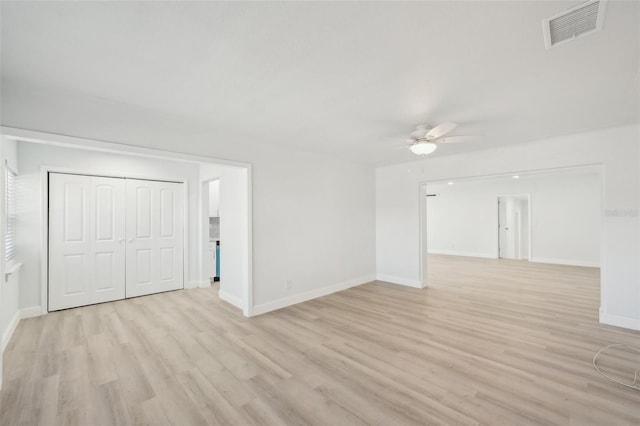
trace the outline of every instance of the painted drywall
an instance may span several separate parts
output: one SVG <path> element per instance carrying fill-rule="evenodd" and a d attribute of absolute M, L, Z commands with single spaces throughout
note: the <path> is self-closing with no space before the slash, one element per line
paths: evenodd
<path fill-rule="evenodd" d="M 239 167 L 231 167 L 216 165 L 202 165 L 200 171 L 200 178 L 203 185 L 216 178 L 218 191 L 212 192 L 209 184 L 209 191 L 204 190 L 203 195 L 219 197 L 220 233 L 220 297 L 240 308 L 245 308 L 248 295 L 244 289 L 248 287 L 248 271 L 249 253 L 248 202 L 249 198 L 247 169 Z M 203 235 L 207 236 L 208 224 L 208 216 L 203 214 L 202 221 L 204 230 Z M 207 267 L 203 262 L 202 269 L 203 281 L 207 276 Z M 207 205 L 212 201 L 203 198 L 203 205 Z M 208 238 L 203 238 L 203 247 L 208 244 Z"/>
<path fill-rule="evenodd" d="M 254 281 L 255 285 L 254 300 L 256 307 L 277 300 L 295 300 L 300 295 L 313 295 L 319 289 L 330 286 L 351 285 L 374 280 L 375 260 L 374 171 L 365 166 L 309 154 L 295 153 L 290 151 L 276 156 L 272 154 L 255 163 L 254 171 Z M 291 288 L 287 289 L 287 281 L 291 281 Z"/>
<path fill-rule="evenodd" d="M 428 253 L 495 258 L 497 254 L 497 209 L 496 194 L 489 192 L 484 193 L 474 190 L 476 185 L 462 185 L 449 188 L 427 185 L 427 192 L 437 194 L 437 196 L 427 198 L 426 220 L 427 226 L 426 233 Z"/>
<path fill-rule="evenodd" d="M 498 253 L 497 197 L 512 194 L 531 194 L 532 252 L 530 256 L 532 261 L 548 262 L 573 265 L 600 266 L 600 256 L 602 213 L 602 199 L 601 176 L 593 167 L 588 169 L 560 171 L 553 173 L 522 175 L 517 180 L 509 176 L 501 178 L 454 182 L 452 186 L 446 183 L 428 184 L 427 191 L 438 195 L 427 199 L 427 230 L 428 252 L 435 253 L 496 258 Z M 506 208 L 520 211 L 523 221 L 523 247 L 528 247 L 527 210 L 522 208 L 521 201 L 508 198 Z M 515 223 L 504 224 L 514 231 Z M 523 257 L 528 259 L 529 255 L 525 250 Z M 503 253 L 504 257 L 509 257 L 507 253 Z"/>
<path fill-rule="evenodd" d="M 2 332 L 0 336 L 2 340 L 1 343 L 2 347 L 0 349 L 3 351 L 8 343 L 15 328 L 20 318 L 19 295 L 20 275 L 19 271 L 10 275 L 6 281 L 4 277 L 4 264 L 3 267 L 3 276 L 1 277 L 3 289 L 2 290 L 2 309 L 0 313 L 0 328 Z"/>
<path fill-rule="evenodd" d="M 534 194 L 532 202 L 532 260 L 541 262 L 560 263 L 590 266 L 600 266 L 602 237 L 602 180 L 599 175 L 582 177 L 566 178 L 548 182 L 544 190 L 533 189 Z"/>
<path fill-rule="evenodd" d="M 18 142 L 18 161 L 20 172 L 21 190 L 18 197 L 19 216 L 17 230 L 18 237 L 16 255 L 25 264 L 21 273 L 20 300 L 20 308 L 28 308 L 46 305 L 47 300 L 41 301 L 41 263 L 42 255 L 41 244 L 43 228 L 42 217 L 42 166 L 50 166 L 70 170 L 84 171 L 90 174 L 119 174 L 123 176 L 187 181 L 186 196 L 188 200 L 188 238 L 190 255 L 186 264 L 187 274 L 186 287 L 190 286 L 190 282 L 199 279 L 199 199 L 199 173 L 197 164 L 163 160 L 70 148 L 26 142 Z"/>
<path fill-rule="evenodd" d="M 562 136 L 504 148 L 478 151 L 448 156 L 434 157 L 403 164 L 378 168 L 376 172 L 376 252 L 378 276 L 395 277 L 401 282 L 422 283 L 420 229 L 420 182 L 451 180 L 460 178 L 598 164 L 603 166 L 603 209 L 601 311 L 601 321 L 640 329 L 640 218 L 638 212 L 640 196 L 639 154 L 640 142 L 640 126 L 626 126 L 586 133 Z"/>
<path fill-rule="evenodd" d="M 214 180 L 209 183 L 209 197 L 208 201 L 209 207 L 209 217 L 219 217 L 220 194 L 219 196 L 220 190 L 220 184 L 219 180 Z"/>

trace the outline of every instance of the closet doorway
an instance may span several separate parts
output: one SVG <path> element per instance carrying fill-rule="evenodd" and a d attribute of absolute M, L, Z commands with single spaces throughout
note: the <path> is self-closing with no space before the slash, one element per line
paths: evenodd
<path fill-rule="evenodd" d="M 52 311 L 184 288 L 184 188 L 182 183 L 147 180 L 122 177 L 107 177 L 61 173 L 49 173 L 48 252 L 48 310 Z"/>

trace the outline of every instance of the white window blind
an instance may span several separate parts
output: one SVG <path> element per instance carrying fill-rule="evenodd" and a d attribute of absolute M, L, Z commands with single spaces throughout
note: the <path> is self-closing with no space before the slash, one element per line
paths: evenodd
<path fill-rule="evenodd" d="M 6 166 L 5 195 L 6 230 L 4 245 L 5 245 L 5 264 L 13 262 L 15 253 L 15 238 L 16 216 L 16 174 Z"/>

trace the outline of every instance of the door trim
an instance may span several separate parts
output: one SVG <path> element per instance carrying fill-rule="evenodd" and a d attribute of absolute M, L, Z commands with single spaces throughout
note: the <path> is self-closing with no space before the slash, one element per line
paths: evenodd
<path fill-rule="evenodd" d="M 159 176 L 143 175 L 126 176 L 121 173 L 101 172 L 97 173 L 81 169 L 53 166 L 41 166 L 42 202 L 41 216 L 42 224 L 41 247 L 42 254 L 41 263 L 41 293 L 42 315 L 49 313 L 49 299 L 48 295 L 49 283 L 49 174 L 53 173 L 116 178 L 155 181 L 175 183 L 179 183 L 184 185 L 183 212 L 183 290 L 188 280 L 188 262 L 189 258 L 188 237 L 188 178 L 171 176 L 162 180 Z"/>

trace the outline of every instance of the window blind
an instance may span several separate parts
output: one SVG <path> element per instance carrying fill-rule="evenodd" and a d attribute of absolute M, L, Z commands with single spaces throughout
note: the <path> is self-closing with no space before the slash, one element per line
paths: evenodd
<path fill-rule="evenodd" d="M 7 167 L 6 169 L 5 200 L 6 226 L 5 241 L 4 240 L 5 252 L 5 264 L 10 263 L 14 260 L 15 250 L 15 238 L 16 216 L 16 174 Z"/>

